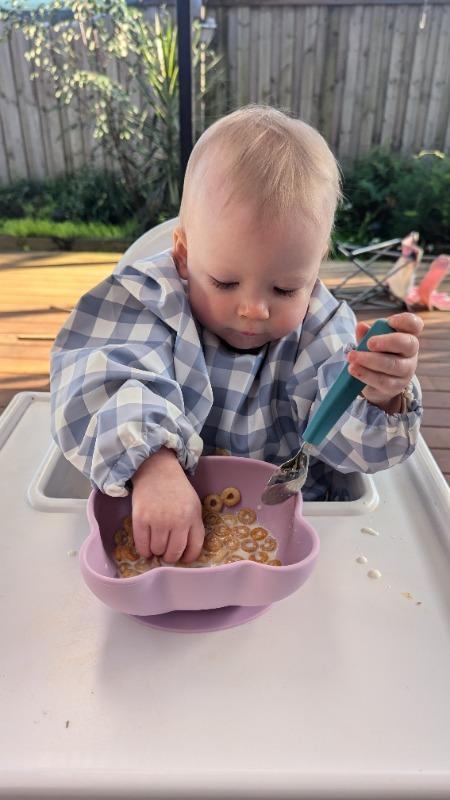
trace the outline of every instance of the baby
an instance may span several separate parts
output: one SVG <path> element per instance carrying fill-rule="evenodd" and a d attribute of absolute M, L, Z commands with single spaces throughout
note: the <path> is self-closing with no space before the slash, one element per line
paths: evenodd
<path fill-rule="evenodd" d="M 298 451 L 306 425 L 344 365 L 367 386 L 315 451 L 304 493 L 306 500 L 326 497 L 333 472 L 376 472 L 405 460 L 415 449 L 422 411 L 420 388 L 415 374 L 422 321 L 411 313 L 395 314 L 388 319 L 395 333 L 370 338 L 368 353 L 350 350 L 370 327 L 357 321 L 347 304 L 337 302 L 317 277 L 328 247 L 340 191 L 339 168 L 323 137 L 311 127 L 270 107 L 249 105 L 215 122 L 195 144 L 186 172 L 179 221 L 173 236 L 173 249 L 127 264 L 82 297 L 55 341 L 51 364 L 52 433 L 67 458 L 91 480 L 92 485 L 111 496 L 125 496 L 132 487 L 132 518 L 136 546 L 142 556 L 159 555 L 169 562 L 193 562 L 201 551 L 204 535 L 200 501 L 185 474 L 194 472 L 201 454 L 229 453 L 280 464 Z"/>

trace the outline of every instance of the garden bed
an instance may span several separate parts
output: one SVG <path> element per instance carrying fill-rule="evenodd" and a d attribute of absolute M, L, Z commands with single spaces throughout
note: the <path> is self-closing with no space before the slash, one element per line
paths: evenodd
<path fill-rule="evenodd" d="M 38 237 L 40 236 L 27 237 L 0 235 L 0 251 L 6 252 L 29 251 L 101 251 L 106 250 L 112 252 L 124 252 L 133 240 L 109 239 L 60 239 L 56 237 Z"/>

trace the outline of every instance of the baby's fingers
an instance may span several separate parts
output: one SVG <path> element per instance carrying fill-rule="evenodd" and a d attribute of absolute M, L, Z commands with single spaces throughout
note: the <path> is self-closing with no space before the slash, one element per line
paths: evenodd
<path fill-rule="evenodd" d="M 163 556 L 163 560 L 168 563 L 175 563 L 180 560 L 186 548 L 188 537 L 188 530 L 185 528 L 181 528 L 170 531 L 166 548 Z"/>
<path fill-rule="evenodd" d="M 411 334 L 414 336 L 419 336 L 423 330 L 424 324 L 422 319 L 414 314 L 409 312 L 405 312 L 403 313 L 395 314 L 387 318 L 387 322 L 397 331 Z"/>
<path fill-rule="evenodd" d="M 381 372 L 373 371 L 363 367 L 352 367 L 349 368 L 349 373 L 359 380 L 371 389 L 375 390 L 381 395 L 387 398 L 391 398 L 398 394 L 404 389 L 406 379 L 397 377 Z"/>
<path fill-rule="evenodd" d="M 415 335 L 405 333 L 395 332 L 395 333 L 379 335 L 370 338 L 367 343 L 368 350 L 374 352 L 374 351 L 397 354 L 407 358 L 414 357 L 419 352 L 419 341 Z"/>
<path fill-rule="evenodd" d="M 138 519 L 133 516 L 132 524 L 133 530 L 133 535 L 135 546 L 141 557 L 150 558 L 153 554 L 150 547 L 150 529 L 148 524 L 143 521 Z"/>
<path fill-rule="evenodd" d="M 191 563 L 197 559 L 201 552 L 205 535 L 204 525 L 200 519 L 193 523 L 189 532 L 188 541 L 186 549 L 181 560 L 184 563 Z"/>
<path fill-rule="evenodd" d="M 388 322 L 394 328 L 394 321 L 400 318 L 400 323 L 398 328 L 394 332 L 372 336 L 367 340 L 367 347 L 369 351 L 375 351 L 389 353 L 395 353 L 407 357 L 412 357 L 418 354 L 419 346 L 419 340 L 417 338 L 423 327 L 423 323 L 421 319 L 412 314 L 398 314 L 389 318 Z M 358 322 L 356 329 L 356 335 L 358 343 L 367 332 L 370 326 L 364 322 Z M 413 317 L 413 321 L 408 319 Z M 414 320 L 417 320 L 417 326 Z M 405 321 L 405 317 L 409 318 Z"/>
<path fill-rule="evenodd" d="M 168 544 L 170 530 L 164 523 L 159 523 L 155 521 L 151 526 L 150 547 L 151 553 L 158 556 L 162 556 L 165 554 Z"/>
<path fill-rule="evenodd" d="M 348 357 L 350 373 L 356 377 L 358 369 L 366 368 L 372 371 L 408 380 L 414 372 L 415 366 L 415 359 L 400 357 L 394 353 L 379 353 L 359 351 L 359 352 L 352 351 Z"/>

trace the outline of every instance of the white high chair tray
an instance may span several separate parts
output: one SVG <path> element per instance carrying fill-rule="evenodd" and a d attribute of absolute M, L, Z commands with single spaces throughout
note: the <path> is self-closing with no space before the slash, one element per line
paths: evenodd
<path fill-rule="evenodd" d="M 50 442 L 49 394 L 24 393 L 17 395 L 0 419 L 1 508 L 2 512 L 0 574 L 0 798 L 124 798 L 269 798 L 422 799 L 450 798 L 450 492 L 423 440 L 408 462 L 373 477 L 380 501 L 350 514 L 314 514 L 310 519 L 322 539 L 317 570 L 300 590 L 246 625 L 214 633 L 184 635 L 153 630 L 104 607 L 83 583 L 75 554 L 88 532 L 83 503 L 70 510 L 38 511 L 26 498 Z M 368 578 L 368 569 L 379 569 L 381 578 Z M 379 532 L 378 536 L 360 531 L 367 526 Z M 360 553 L 368 558 L 367 564 L 356 563 Z"/>

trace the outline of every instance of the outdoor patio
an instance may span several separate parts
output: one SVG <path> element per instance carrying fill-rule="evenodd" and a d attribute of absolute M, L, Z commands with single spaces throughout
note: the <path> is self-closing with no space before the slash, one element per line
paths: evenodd
<path fill-rule="evenodd" d="M 119 257 L 118 253 L 98 252 L 34 252 L 0 254 L 0 270 L 2 274 L 2 294 L 0 300 L 0 413 L 17 392 L 30 390 L 49 391 L 49 353 L 54 339 L 71 308 L 80 296 L 112 271 Z M 423 390 L 425 410 L 422 433 L 449 485 L 450 476 L 450 313 L 433 311 L 420 313 L 425 325 L 422 339 L 418 372 Z M 330 288 L 337 284 L 348 271 L 348 264 L 337 262 L 325 262 L 321 277 Z M 365 308 L 357 314 L 360 318 L 370 320 L 392 313 L 392 308 Z M 355 291 L 361 288 L 363 282 L 359 279 L 351 283 Z M 450 281 L 448 277 L 441 290 L 450 291 Z"/>

